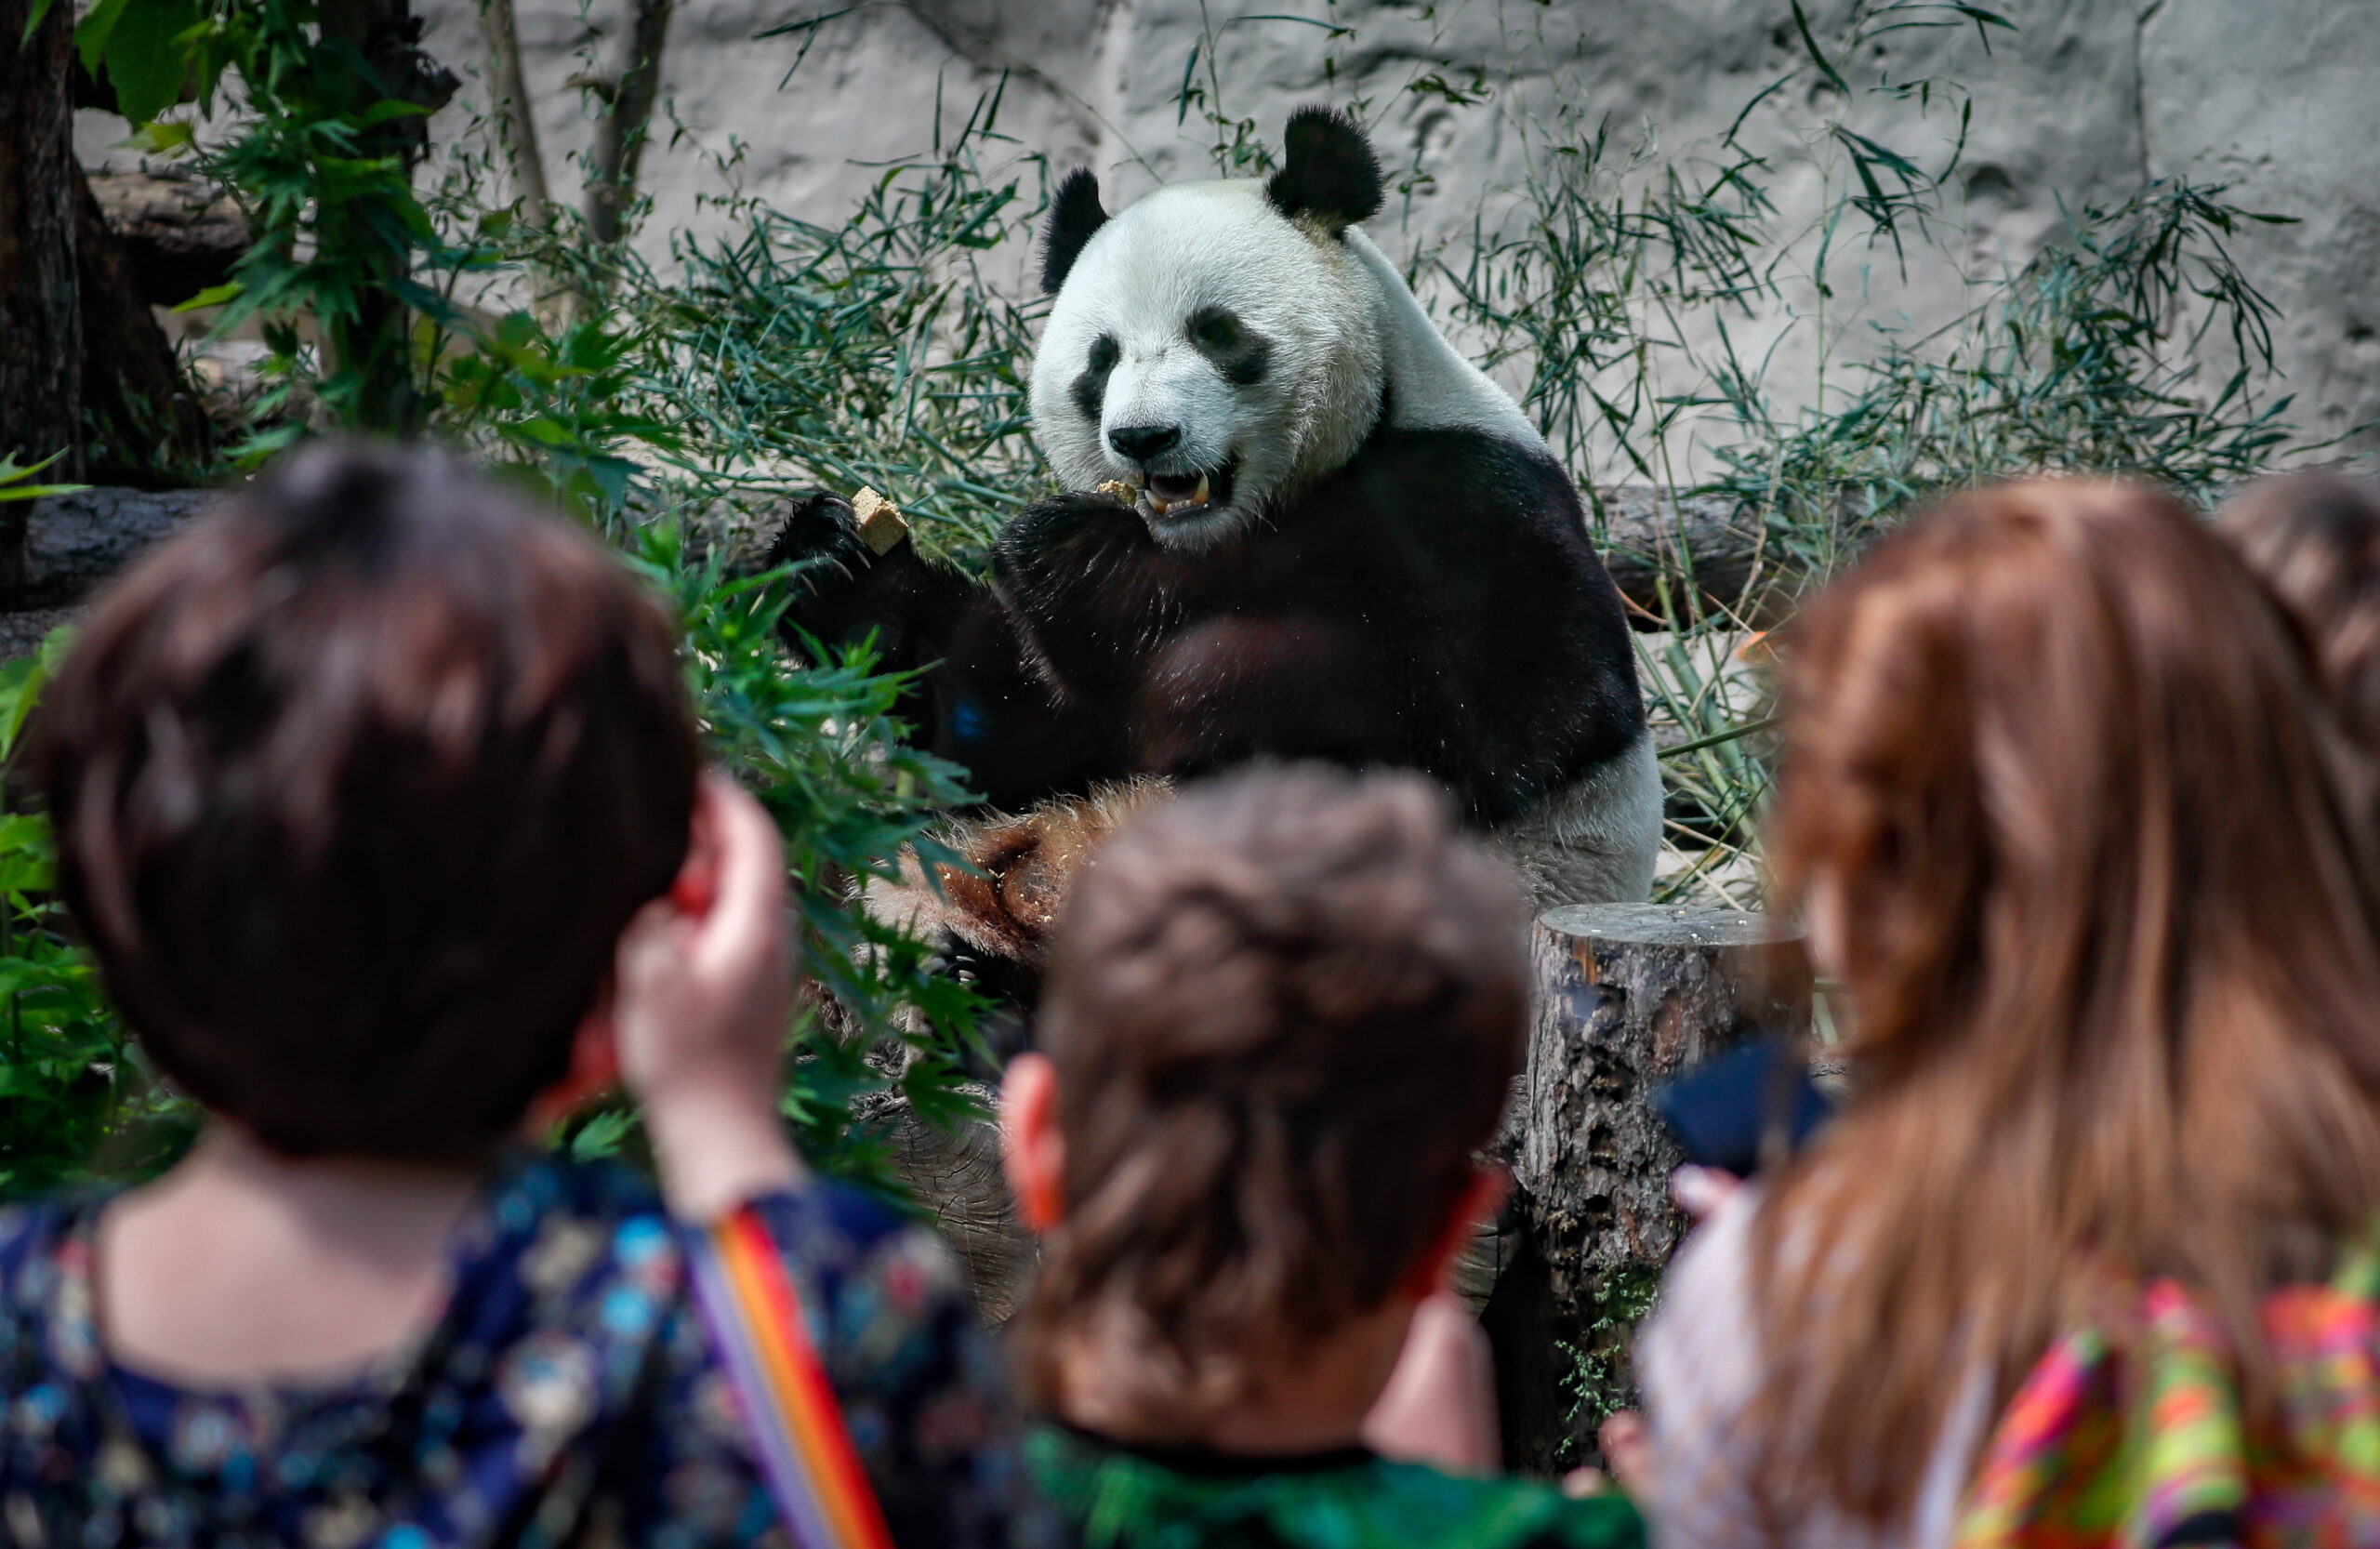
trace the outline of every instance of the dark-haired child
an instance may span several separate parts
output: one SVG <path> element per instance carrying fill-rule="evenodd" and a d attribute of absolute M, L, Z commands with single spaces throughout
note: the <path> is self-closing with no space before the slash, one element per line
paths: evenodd
<path fill-rule="evenodd" d="M 735 1545 L 786 1542 L 738 1397 L 689 1297 L 690 1266 L 711 1264 L 721 1219 L 745 1225 L 743 1270 L 782 1265 L 895 1542 L 940 1546 L 1008 1542 L 996 1403 L 957 1282 L 931 1239 L 852 1194 L 805 1179 L 775 1115 L 788 1000 L 781 845 L 767 814 L 728 781 L 703 775 L 668 619 L 602 545 L 432 455 L 329 446 L 306 453 L 136 567 L 95 610 L 44 704 L 36 770 L 58 830 L 60 889 L 149 1058 L 210 1114 L 193 1151 L 155 1184 L 0 1211 L 0 1543 L 424 1549 L 531 1544 Z M 528 1124 L 618 1071 L 642 1108 L 661 1192 L 624 1169 L 532 1156 L 515 1145 Z M 884 1540 L 849 1476 L 820 1486 L 841 1544 Z"/>
<path fill-rule="evenodd" d="M 2344 727 L 2369 752 L 2380 755 L 2380 487 L 2328 473 L 2303 473 L 2260 482 L 2226 505 L 2218 514 L 2216 526 L 2290 611 L 2306 633 Z"/>
<path fill-rule="evenodd" d="M 1520 1056 L 1528 999 L 1523 912 L 1514 880 L 1460 827 L 1440 792 L 1415 776 L 1264 770 L 1188 790 L 1114 837 L 1077 885 L 1054 948 L 1040 1012 L 1040 1049 L 1012 1065 L 1005 1094 L 1011 1172 L 1025 1220 L 1044 1237 L 1044 1262 L 1020 1329 L 1028 1384 L 1058 1422 L 1031 1441 L 1035 1480 L 1091 1544 L 1151 1549 L 1201 1546 L 1619 1546 L 1642 1542 L 1636 1514 L 1618 1497 L 1578 1502 L 1531 1481 L 1460 1476 L 1378 1456 L 1360 1440 L 1423 1302 L 1496 1188 L 1474 1158 L 1495 1126 Z"/>

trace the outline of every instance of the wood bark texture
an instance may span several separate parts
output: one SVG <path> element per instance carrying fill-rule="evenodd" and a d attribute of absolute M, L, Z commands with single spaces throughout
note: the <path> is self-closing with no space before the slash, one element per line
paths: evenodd
<path fill-rule="evenodd" d="M 1499 1238 L 1504 1263 L 1485 1317 L 1495 1345 L 1508 1463 L 1541 1474 L 1574 1465 L 1588 1455 L 1597 1412 L 1633 1401 L 1632 1331 L 1686 1224 L 1668 1197 L 1668 1177 L 1684 1158 L 1649 1105 L 1652 1092 L 1675 1074 L 1761 1031 L 1798 1035 L 1808 1022 L 1806 989 L 1775 974 L 1773 945 L 1798 937 L 1798 928 L 1752 913 L 1646 905 L 1591 905 L 1556 908 L 1540 917 L 1532 937 L 1538 997 L 1524 1076 L 1498 1144 L 1515 1185 Z M 1556 1353 L 1566 1344 L 1583 1355 L 1593 1392 L 1565 1386 L 1573 1361 Z"/>
<path fill-rule="evenodd" d="M 72 144 L 72 4 L 56 4 L 22 46 L 32 0 L 0 0 L 0 451 L 27 463 L 64 453 L 46 476 L 73 478 L 81 472 L 81 325 L 76 296 L 77 177 Z M 15 597 L 23 578 L 24 502 L 0 502 L 0 596 Z"/>
<path fill-rule="evenodd" d="M 172 307 L 229 280 L 233 267 L 255 240 L 247 217 L 231 193 L 183 167 L 166 167 L 87 174 L 87 180 L 106 227 L 123 251 L 142 298 L 151 305 Z"/>
<path fill-rule="evenodd" d="M 664 53 L 675 0 L 634 0 L 632 26 L 623 63 L 607 110 L 597 122 L 585 211 L 591 234 L 602 243 L 616 243 L 624 233 L 627 213 L 634 200 L 641 155 L 661 86 Z"/>
<path fill-rule="evenodd" d="M 500 140 L 512 170 L 515 190 L 522 202 L 523 218 L 540 228 L 550 222 L 549 192 L 539 138 L 521 56 L 514 0 L 480 0 L 480 20 L 488 66 L 488 88 L 495 100 Z"/>
<path fill-rule="evenodd" d="M 1005 1323 L 1020 1308 L 1038 1262 L 1038 1245 L 1018 1220 L 1004 1168 L 1000 1130 L 997 1117 L 967 1119 L 947 1130 L 928 1122 L 905 1106 L 891 1116 L 890 1137 L 895 1172 L 920 1204 L 926 1207 L 967 1275 L 976 1309 L 986 1324 Z M 987 1089 L 981 1093 L 989 1107 L 997 1108 L 997 1093 Z"/>
<path fill-rule="evenodd" d="M 84 361 L 80 379 L 86 419 L 97 435 L 86 476 L 131 483 L 166 478 L 206 458 L 212 426 L 154 314 L 133 258 L 108 225 L 98 200 L 78 167 L 73 174 L 77 200 L 77 287 Z"/>
<path fill-rule="evenodd" d="M 1768 549 L 1765 523 L 1758 510 L 1726 496 L 1690 493 L 1649 483 L 1598 487 L 1590 518 L 1596 545 L 1624 602 L 1632 626 L 1640 630 L 1662 630 L 1697 618 L 1726 618 L 1749 628 L 1768 628 L 1788 614 L 1808 576 Z"/>

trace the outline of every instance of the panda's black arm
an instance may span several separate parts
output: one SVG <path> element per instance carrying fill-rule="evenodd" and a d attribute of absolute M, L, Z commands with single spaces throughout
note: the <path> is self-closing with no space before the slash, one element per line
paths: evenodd
<path fill-rule="evenodd" d="M 784 617 L 788 643 L 801 650 L 800 633 L 829 648 L 847 647 L 873 635 L 880 670 L 912 672 L 945 656 L 950 639 L 959 632 L 971 612 L 998 607 L 987 588 L 956 569 L 928 561 L 906 536 L 881 556 L 873 552 L 860 536 L 853 509 L 839 496 L 822 493 L 802 499 L 779 532 L 765 561 L 770 567 L 794 565 L 793 599 Z"/>
<path fill-rule="evenodd" d="M 1110 720 L 1118 717 L 1156 655 L 1183 622 L 1185 564 L 1156 543 L 1137 511 L 1104 495 L 1072 492 L 1038 502 L 1012 520 L 996 540 L 992 549 L 994 584 L 1034 664 L 1062 698 L 1087 707 L 1105 707 Z"/>
<path fill-rule="evenodd" d="M 1157 653 L 1130 708 L 1130 755 L 1136 769 L 1186 779 L 1257 759 L 1319 760 L 1358 769 L 1382 765 L 1419 766 L 1410 748 L 1412 674 L 1398 643 L 1341 620 L 1309 614 L 1250 612 L 1209 617 L 1183 630 Z"/>
<path fill-rule="evenodd" d="M 961 766 L 971 788 L 993 806 L 1022 807 L 1049 795 L 1078 792 L 1123 772 L 1114 733 L 1059 698 L 1030 660 L 1018 631 L 993 589 L 953 568 L 928 561 L 906 537 L 879 556 L 860 538 L 855 514 L 841 497 L 822 493 L 800 502 L 776 537 L 767 559 L 770 566 L 795 564 L 794 597 L 783 620 L 787 644 L 802 653 L 805 636 L 831 650 L 873 638 L 879 670 L 917 674 L 896 709 L 919 746 Z"/>

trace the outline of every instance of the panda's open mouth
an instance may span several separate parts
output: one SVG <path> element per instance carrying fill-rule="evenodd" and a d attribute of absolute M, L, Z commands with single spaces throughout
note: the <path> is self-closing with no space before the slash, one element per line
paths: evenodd
<path fill-rule="evenodd" d="M 1227 504 L 1231 497 L 1237 458 L 1232 459 L 1217 470 L 1145 474 L 1142 483 L 1143 499 L 1152 515 L 1161 519 L 1179 519 L 1194 516 Z"/>

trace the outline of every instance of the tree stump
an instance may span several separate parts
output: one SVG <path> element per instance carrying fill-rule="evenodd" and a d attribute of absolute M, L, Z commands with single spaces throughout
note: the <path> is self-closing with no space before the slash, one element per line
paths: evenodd
<path fill-rule="evenodd" d="M 1593 1428 L 1607 1412 L 1634 1402 L 1631 1337 L 1686 1225 L 1669 1198 L 1668 1178 L 1684 1158 L 1649 1105 L 1650 1092 L 1667 1079 L 1755 1033 L 1799 1034 L 1808 1022 L 1807 985 L 1773 972 L 1772 945 L 1799 938 L 1799 927 L 1757 914 L 1666 906 L 1593 905 L 1559 907 L 1539 917 L 1532 942 L 1538 997 L 1525 1071 L 1498 1145 L 1515 1184 L 1499 1235 L 1502 1265 L 1484 1317 L 1495 1350 L 1508 1465 L 1550 1474 L 1592 1459 Z"/>

